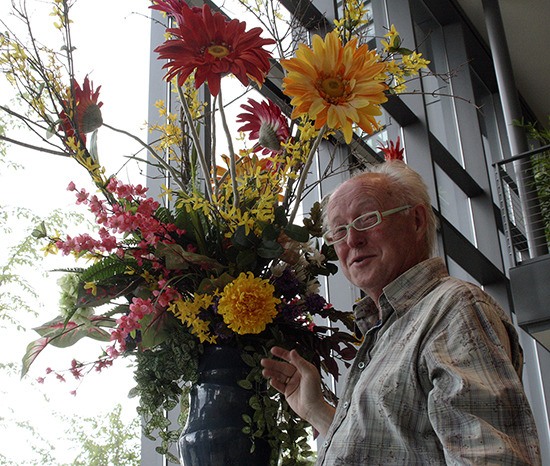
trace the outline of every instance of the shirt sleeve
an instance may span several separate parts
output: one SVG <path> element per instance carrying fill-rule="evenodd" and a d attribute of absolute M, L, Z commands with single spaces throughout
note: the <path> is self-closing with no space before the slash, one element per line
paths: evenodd
<path fill-rule="evenodd" d="M 513 354 L 520 350 L 515 333 L 510 333 L 509 324 L 502 321 L 496 309 L 488 302 L 479 301 L 462 309 L 452 309 L 453 314 L 443 327 L 435 330 L 425 347 L 423 354 L 429 375 L 428 415 L 434 430 L 442 443 L 447 463 L 453 465 L 481 464 L 518 465 L 541 465 L 537 433 L 530 407 L 517 371 L 512 361 L 521 361 L 521 355 Z"/>

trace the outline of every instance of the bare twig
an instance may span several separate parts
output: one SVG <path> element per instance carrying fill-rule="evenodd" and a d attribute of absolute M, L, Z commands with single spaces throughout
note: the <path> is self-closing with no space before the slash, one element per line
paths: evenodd
<path fill-rule="evenodd" d="M 57 151 L 34 145 L 17 140 L 1 135 L 0 136 L 0 140 L 27 148 L 37 151 L 46 153 L 54 155 L 66 157 L 70 157 L 72 155 L 59 151 Z"/>
<path fill-rule="evenodd" d="M 210 180 L 210 173 L 198 133 L 193 123 L 193 119 L 185 96 L 180 86 L 176 85 L 177 90 L 184 113 L 190 128 L 192 139 L 197 152 L 201 169 L 205 178 L 205 184 L 207 201 L 212 201 L 212 186 Z"/>
<path fill-rule="evenodd" d="M 236 168 L 236 157 L 233 146 L 232 139 L 227 122 L 225 114 L 221 88 L 220 87 L 219 96 L 219 107 L 222 123 L 223 128 L 227 138 L 230 160 L 230 172 L 233 190 L 233 203 L 234 207 L 238 208 L 240 203 L 239 195 L 238 190 Z"/>
<path fill-rule="evenodd" d="M 159 163 L 163 168 L 170 172 L 178 186 L 184 191 L 185 187 L 181 181 L 179 175 L 175 169 L 168 163 L 148 144 L 144 142 L 138 137 L 129 132 L 124 130 L 118 129 L 109 125 L 104 122 L 103 125 L 104 126 L 111 130 L 125 135 L 135 140 L 151 154 Z"/>
<path fill-rule="evenodd" d="M 306 180 L 308 176 L 309 169 L 311 166 L 314 157 L 327 129 L 326 124 L 320 130 L 318 135 L 311 147 L 309 152 L 308 157 L 301 171 L 297 188 L 296 195 L 295 205 L 291 214 L 289 218 L 289 223 L 293 222 L 297 213 L 298 209 L 300 205 L 301 197 L 304 190 Z"/>

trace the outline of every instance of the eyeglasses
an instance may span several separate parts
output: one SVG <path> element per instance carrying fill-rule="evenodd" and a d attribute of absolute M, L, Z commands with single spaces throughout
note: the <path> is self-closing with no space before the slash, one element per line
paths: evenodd
<path fill-rule="evenodd" d="M 324 233 L 323 238 L 327 245 L 333 245 L 342 241 L 347 238 L 349 231 L 352 227 L 358 231 L 364 231 L 372 228 L 378 225 L 382 222 L 382 219 L 388 216 L 408 209 L 412 207 L 411 205 L 405 205 L 398 207 L 383 212 L 377 211 L 368 212 L 356 218 L 350 223 L 346 225 L 341 225 Z"/>

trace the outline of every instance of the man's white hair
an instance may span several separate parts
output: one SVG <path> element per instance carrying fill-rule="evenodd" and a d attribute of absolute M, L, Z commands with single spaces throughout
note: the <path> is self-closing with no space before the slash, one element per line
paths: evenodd
<path fill-rule="evenodd" d="M 370 173 L 377 173 L 383 175 L 389 182 L 389 187 L 392 188 L 392 198 L 396 200 L 399 205 L 404 205 L 409 204 L 413 206 L 421 204 L 425 206 L 427 215 L 426 247 L 429 257 L 436 255 L 437 233 L 437 219 L 433 211 L 430 198 L 427 187 L 421 176 L 402 161 L 396 160 L 391 160 L 386 162 L 369 166 L 366 170 L 355 173 L 350 179 L 362 178 L 363 176 L 367 181 Z M 323 219 L 325 228 L 328 226 L 327 221 L 327 207 L 330 201 L 330 195 L 323 200 Z"/>

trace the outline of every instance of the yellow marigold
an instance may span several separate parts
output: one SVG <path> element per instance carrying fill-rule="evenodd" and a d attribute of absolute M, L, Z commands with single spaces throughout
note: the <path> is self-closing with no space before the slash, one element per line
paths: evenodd
<path fill-rule="evenodd" d="M 288 60 L 281 60 L 281 64 L 289 72 L 284 79 L 284 93 L 292 97 L 291 104 L 295 107 L 291 116 L 295 118 L 307 114 L 315 123 L 315 128 L 320 130 L 326 123 L 330 129 L 342 129 L 346 143 L 351 143 L 354 123 L 369 134 L 379 127 L 374 116 L 381 115 L 380 104 L 387 100 L 385 93 L 387 86 L 379 77 L 386 67 L 374 50 L 369 50 L 367 44 L 359 45 L 356 37 L 343 45 L 335 31 L 326 35 L 324 41 L 320 36 L 314 35 L 311 48 L 301 43 L 295 57 Z"/>
<path fill-rule="evenodd" d="M 239 334 L 256 334 L 265 330 L 267 324 L 272 322 L 277 313 L 276 305 L 281 301 L 273 296 L 274 288 L 267 280 L 256 277 L 250 272 L 246 273 L 242 273 L 232 282 L 225 286 L 218 305 L 218 313 L 223 316 L 224 321 L 228 326 L 232 330 Z"/>

